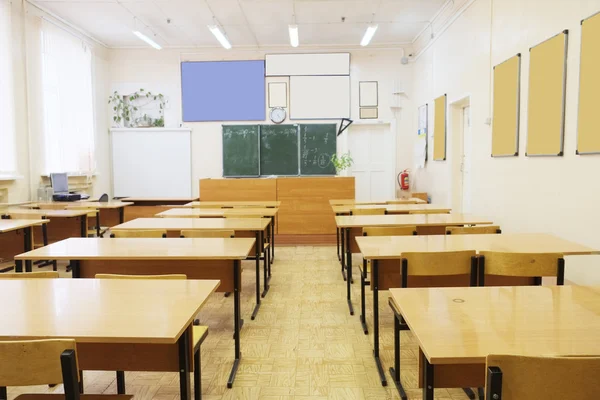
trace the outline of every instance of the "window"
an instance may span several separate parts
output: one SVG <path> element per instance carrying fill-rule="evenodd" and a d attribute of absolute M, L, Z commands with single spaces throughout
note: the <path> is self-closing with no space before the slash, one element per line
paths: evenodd
<path fill-rule="evenodd" d="M 56 172 L 89 173 L 95 170 L 94 150 L 94 123 L 92 77 L 92 58 L 91 49 L 80 39 L 43 18 L 41 34 L 43 101 L 43 137 L 45 173 Z"/>
<path fill-rule="evenodd" d="M 11 3 L 7 0 L 0 0 L 0 177 L 12 176 L 16 175 L 16 147 L 15 143 L 16 133 L 15 129 L 14 84 L 12 66 L 12 61 L 13 57 L 11 45 L 12 45 L 11 34 Z"/>

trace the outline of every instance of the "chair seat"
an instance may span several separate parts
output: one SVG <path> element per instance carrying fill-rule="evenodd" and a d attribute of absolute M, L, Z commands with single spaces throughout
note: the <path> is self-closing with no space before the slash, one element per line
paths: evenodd
<path fill-rule="evenodd" d="M 106 394 L 107 395 L 99 394 L 81 394 L 80 397 L 81 400 L 129 400 L 133 398 L 133 395 L 128 395 Z M 47 394 L 40 393 L 36 394 L 22 394 L 15 398 L 15 400 L 60 400 L 65 398 L 64 394 Z"/>
<path fill-rule="evenodd" d="M 204 340 L 208 334 L 208 326 L 204 326 L 194 325 L 193 327 L 192 340 L 194 351 L 197 349 Z"/>

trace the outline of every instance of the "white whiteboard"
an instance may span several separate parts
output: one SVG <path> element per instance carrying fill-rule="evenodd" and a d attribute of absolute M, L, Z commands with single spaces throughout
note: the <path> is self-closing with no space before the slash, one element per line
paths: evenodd
<path fill-rule="evenodd" d="M 333 119 L 350 118 L 350 76 L 292 76 L 290 79 L 290 120 L 307 119 Z"/>
<path fill-rule="evenodd" d="M 148 129 L 111 129 L 113 191 L 113 197 L 191 197 L 192 180 L 191 175 L 191 131 L 187 129 Z"/>
<path fill-rule="evenodd" d="M 323 54 L 278 54 L 266 55 L 266 76 L 283 76 L 306 75 L 350 75 L 350 53 L 325 53 Z"/>

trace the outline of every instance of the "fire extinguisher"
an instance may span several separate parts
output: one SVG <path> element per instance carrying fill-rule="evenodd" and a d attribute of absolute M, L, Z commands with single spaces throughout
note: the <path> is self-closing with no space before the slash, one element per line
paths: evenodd
<path fill-rule="evenodd" d="M 405 168 L 398 176 L 398 182 L 401 189 L 401 190 L 405 191 L 409 190 L 409 170 Z"/>

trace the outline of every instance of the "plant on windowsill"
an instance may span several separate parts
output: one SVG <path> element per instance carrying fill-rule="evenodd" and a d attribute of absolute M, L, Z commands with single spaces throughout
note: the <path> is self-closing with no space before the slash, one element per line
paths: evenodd
<path fill-rule="evenodd" d="M 119 127 L 127 127 L 131 128 L 142 127 L 164 127 L 164 110 L 167 102 L 163 94 L 155 94 L 143 88 L 129 95 L 123 96 L 116 91 L 109 97 L 108 104 L 113 106 L 113 122 Z M 154 118 L 146 113 L 142 114 L 140 113 L 154 102 L 158 102 L 158 118 Z"/>
<path fill-rule="evenodd" d="M 351 153 L 345 153 L 338 156 L 337 154 L 333 154 L 331 158 L 331 161 L 334 166 L 336 170 L 337 175 L 341 174 L 340 173 L 353 165 L 353 160 L 350 154 Z"/>

